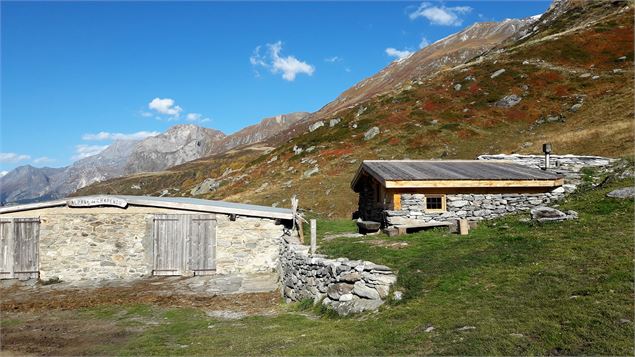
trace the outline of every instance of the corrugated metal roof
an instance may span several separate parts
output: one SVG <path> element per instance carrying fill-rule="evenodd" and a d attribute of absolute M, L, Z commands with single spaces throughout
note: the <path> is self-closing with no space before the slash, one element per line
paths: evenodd
<path fill-rule="evenodd" d="M 23 211 L 43 208 L 61 206 L 65 206 L 69 200 L 74 199 L 101 197 L 111 197 L 123 199 L 130 205 L 155 207 L 188 210 L 215 213 L 236 214 L 238 215 L 271 218 L 292 219 L 293 215 L 290 209 L 256 205 L 235 203 L 231 202 L 179 197 L 130 196 L 122 195 L 114 195 L 110 196 L 102 195 L 97 196 L 73 197 L 60 200 L 28 204 L 4 207 L 0 207 L 0 213 L 5 213 Z"/>
<path fill-rule="evenodd" d="M 353 182 L 354 186 L 361 172 L 365 171 L 381 181 L 415 181 L 438 180 L 555 180 L 563 177 L 551 172 L 532 168 L 509 162 L 498 162 L 475 160 L 440 160 L 436 161 L 424 160 L 368 160 L 363 162 Z"/>

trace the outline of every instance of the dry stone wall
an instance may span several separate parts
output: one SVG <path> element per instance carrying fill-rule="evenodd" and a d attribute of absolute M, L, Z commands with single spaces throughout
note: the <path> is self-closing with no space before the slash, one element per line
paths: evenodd
<path fill-rule="evenodd" d="M 396 281 L 396 275 L 390 268 L 367 261 L 355 260 L 350 260 L 346 258 L 329 259 L 322 255 L 309 253 L 309 247 L 300 244 L 294 236 L 285 236 L 281 243 L 281 260 L 280 272 L 282 279 L 282 293 L 288 302 L 311 299 L 316 303 L 320 302 L 324 305 L 343 315 L 378 309 L 389 295 L 391 287 Z"/>
<path fill-rule="evenodd" d="M 566 192 L 564 188 L 560 187 L 546 193 L 496 194 L 450 194 L 446 195 L 447 212 L 425 212 L 425 194 L 401 194 L 401 210 L 389 210 L 385 212 L 388 225 L 412 224 L 418 222 L 433 223 L 431 222 L 452 221 L 459 219 L 478 220 L 495 218 L 506 214 L 523 211 L 527 211 L 535 207 L 546 205 L 562 198 Z"/>

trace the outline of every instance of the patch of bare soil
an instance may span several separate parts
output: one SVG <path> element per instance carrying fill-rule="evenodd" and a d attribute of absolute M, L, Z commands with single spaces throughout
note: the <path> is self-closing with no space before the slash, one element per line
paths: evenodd
<path fill-rule="evenodd" d="M 3 327 L 1 332 L 2 340 L 2 351 L 0 356 L 15 356 L 36 355 L 40 356 L 63 355 L 69 355 L 76 356 L 96 353 L 95 347 L 104 344 L 115 344 L 122 343 L 137 332 L 116 325 L 114 321 L 94 320 L 88 321 L 80 315 L 69 311 L 54 311 L 50 313 L 43 312 L 39 314 L 18 314 L 11 316 L 24 322 L 16 326 Z"/>
<path fill-rule="evenodd" d="M 0 289 L 1 300 L 0 305 L 0 311 L 7 312 L 31 312 L 43 310 L 58 309 L 67 310 L 91 307 L 102 305 L 146 304 L 168 307 L 192 307 L 206 309 L 243 311 L 246 315 L 265 314 L 271 314 L 271 310 L 276 310 L 279 303 L 280 296 L 278 292 L 218 295 L 193 294 L 169 285 L 158 287 L 149 281 L 140 281 L 128 286 L 84 288 L 52 289 L 42 289 L 35 287 L 14 286 L 10 288 Z"/>
<path fill-rule="evenodd" d="M 123 326 L 115 320 L 93 318 L 81 313 L 78 309 L 105 306 L 122 305 L 122 312 L 126 305 L 143 304 L 167 308 L 191 307 L 203 310 L 210 316 L 232 313 L 232 316 L 215 316 L 218 318 L 240 318 L 251 315 L 276 315 L 280 308 L 280 296 L 278 292 L 220 295 L 194 294 L 169 284 L 158 286 L 150 281 L 141 281 L 127 286 L 86 288 L 66 287 L 53 289 L 45 286 L 16 286 L 0 289 L 0 308 L 3 323 L 0 327 L 0 357 L 32 355 L 89 355 L 102 354 L 98 349 L 100 345 L 115 345 L 120 344 L 160 321 L 138 321 L 140 325 L 130 326 Z"/>

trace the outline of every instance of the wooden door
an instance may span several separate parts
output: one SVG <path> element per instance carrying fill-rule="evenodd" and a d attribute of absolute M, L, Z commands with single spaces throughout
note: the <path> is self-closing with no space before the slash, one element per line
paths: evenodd
<path fill-rule="evenodd" d="M 197 215 L 192 217 L 189 226 L 189 239 L 185 240 L 189 242 L 189 266 L 195 275 L 209 275 L 215 273 L 215 261 L 216 235 L 215 231 L 216 225 L 216 220 L 214 215 Z"/>
<path fill-rule="evenodd" d="M 0 219 L 0 278 L 7 279 L 30 279 L 39 277 L 39 242 L 40 218 L 10 218 L 8 219 Z"/>
<path fill-rule="evenodd" d="M 157 215 L 154 219 L 153 235 L 154 239 L 154 260 L 153 275 L 181 275 L 185 273 L 185 262 L 184 258 L 185 254 L 184 234 L 183 233 L 187 227 L 186 216 L 182 215 Z"/>
<path fill-rule="evenodd" d="M 153 228 L 154 248 L 154 258 L 153 275 L 202 275 L 215 273 L 215 229 L 216 223 L 214 215 L 172 215 L 155 215 Z"/>

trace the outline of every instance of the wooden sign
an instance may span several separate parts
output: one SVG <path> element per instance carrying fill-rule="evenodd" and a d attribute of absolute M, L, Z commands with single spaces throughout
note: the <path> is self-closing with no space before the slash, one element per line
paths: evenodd
<path fill-rule="evenodd" d="M 73 198 L 67 201 L 67 207 L 84 207 L 107 206 L 112 206 L 124 208 L 128 205 L 127 201 L 119 198 L 114 197 L 102 196 L 95 197 Z"/>

